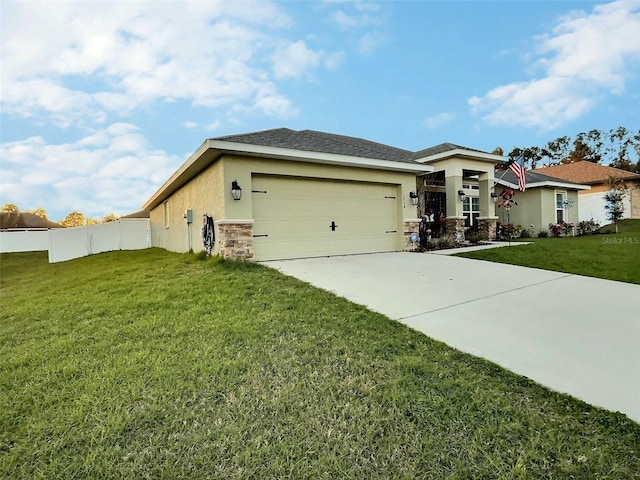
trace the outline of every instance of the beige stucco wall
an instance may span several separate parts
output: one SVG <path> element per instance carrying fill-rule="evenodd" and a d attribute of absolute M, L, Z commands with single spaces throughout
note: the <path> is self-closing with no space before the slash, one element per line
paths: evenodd
<path fill-rule="evenodd" d="M 189 250 L 188 229 L 183 215 L 188 208 L 193 210 L 193 223 L 191 227 L 192 249 L 197 252 L 204 249 L 201 237 L 202 216 L 205 212 L 213 215 L 215 220 L 253 220 L 252 201 L 252 174 L 269 174 L 340 180 L 383 183 L 396 185 L 402 200 L 398 204 L 398 251 L 404 248 L 403 230 L 405 220 L 417 219 L 417 207 L 412 205 L 409 196 L 409 191 L 415 191 L 416 184 L 415 173 L 398 172 L 332 165 L 316 164 L 304 162 L 224 155 L 203 171 L 167 199 L 169 210 L 169 227 L 164 226 L 164 208 L 162 203 L 151 211 L 151 229 L 152 245 L 178 252 L 185 252 Z M 231 196 L 231 183 L 235 179 L 242 189 L 242 200 L 234 201 Z M 219 242 L 217 240 L 214 254 L 218 253 Z"/>
<path fill-rule="evenodd" d="M 172 195 L 166 201 L 169 211 L 169 224 L 165 227 L 164 220 L 164 207 L 163 202 L 152 210 L 150 215 L 151 223 L 151 245 L 177 252 L 185 252 L 189 250 L 189 229 L 191 234 L 191 249 L 196 252 L 204 250 L 201 231 L 202 225 L 202 217 L 206 213 L 218 220 L 224 218 L 224 205 L 223 170 L 221 164 L 217 162 L 207 168 Z M 193 223 L 189 226 L 183 217 L 187 209 L 193 209 Z"/>
<path fill-rule="evenodd" d="M 575 224 L 579 221 L 578 196 L 577 191 L 569 191 L 560 189 L 546 188 L 535 188 L 522 191 L 514 190 L 514 199 L 519 205 L 511 207 L 510 216 L 511 223 L 515 225 L 520 225 L 524 228 L 531 229 L 533 224 L 533 232 L 535 236 L 541 231 L 548 231 L 548 227 L 550 223 L 556 223 L 556 217 L 555 196 L 556 192 L 565 192 L 568 198 L 573 200 L 573 206 L 567 210 L 568 222 Z M 506 212 L 504 208 L 500 207 L 495 209 L 501 223 L 506 224 Z M 502 186 L 498 185 L 495 189 L 495 193 L 499 195 L 502 191 Z"/>

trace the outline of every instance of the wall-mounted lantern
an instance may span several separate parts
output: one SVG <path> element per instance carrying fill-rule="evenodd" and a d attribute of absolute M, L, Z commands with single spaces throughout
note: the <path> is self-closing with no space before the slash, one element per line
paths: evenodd
<path fill-rule="evenodd" d="M 498 201 L 499 196 L 494 192 L 492 192 L 491 195 L 491 200 L 493 203 L 497 203 Z"/>
<path fill-rule="evenodd" d="M 418 194 L 415 192 L 411 191 L 410 193 L 409 191 L 409 195 L 411 202 L 412 205 L 418 205 Z"/>
<path fill-rule="evenodd" d="M 466 195 L 463 190 L 458 190 L 458 194 L 459 198 L 460 201 L 464 201 L 464 199 Z"/>
<path fill-rule="evenodd" d="M 242 194 L 242 190 L 240 186 L 238 185 L 237 180 L 233 180 L 235 181 L 232 181 L 231 190 L 232 198 L 235 200 L 241 200 Z"/>

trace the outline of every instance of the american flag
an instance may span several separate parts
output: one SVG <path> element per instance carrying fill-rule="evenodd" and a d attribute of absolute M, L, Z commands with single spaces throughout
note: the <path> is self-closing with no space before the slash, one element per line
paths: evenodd
<path fill-rule="evenodd" d="M 518 156 L 512 163 L 509 168 L 515 175 L 518 181 L 518 187 L 520 191 L 525 191 L 526 185 L 526 171 L 524 165 L 524 160 L 523 155 Z"/>

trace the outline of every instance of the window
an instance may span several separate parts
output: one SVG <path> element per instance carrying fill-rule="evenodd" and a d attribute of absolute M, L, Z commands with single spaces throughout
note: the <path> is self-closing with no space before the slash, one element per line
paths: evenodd
<path fill-rule="evenodd" d="M 477 219 L 480 214 L 479 197 L 475 197 L 465 196 L 463 203 L 463 215 L 466 217 L 465 222 L 465 226 L 470 227 L 476 224 Z"/>
<path fill-rule="evenodd" d="M 169 208 L 168 201 L 165 201 L 163 204 L 164 225 L 165 228 L 169 228 Z"/>
<path fill-rule="evenodd" d="M 566 192 L 557 192 L 557 190 L 555 194 L 556 200 L 556 224 L 561 222 L 566 221 L 565 216 L 565 212 Z"/>

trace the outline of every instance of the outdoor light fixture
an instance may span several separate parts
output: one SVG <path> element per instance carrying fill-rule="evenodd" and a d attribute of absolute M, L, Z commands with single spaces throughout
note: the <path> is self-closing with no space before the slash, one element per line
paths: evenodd
<path fill-rule="evenodd" d="M 418 194 L 415 192 L 412 191 L 408 193 L 411 201 L 411 204 L 415 206 L 416 205 L 418 204 Z"/>
<path fill-rule="evenodd" d="M 460 201 L 464 201 L 465 196 L 466 196 L 463 190 L 458 190 L 458 194 Z"/>
<path fill-rule="evenodd" d="M 242 190 L 240 186 L 238 185 L 237 180 L 233 180 L 235 181 L 232 181 L 231 189 L 231 193 L 234 200 L 240 200 L 242 196 Z"/>
<path fill-rule="evenodd" d="M 491 195 L 491 199 L 493 203 L 497 203 L 499 197 L 498 196 L 495 192 L 492 192 Z"/>

